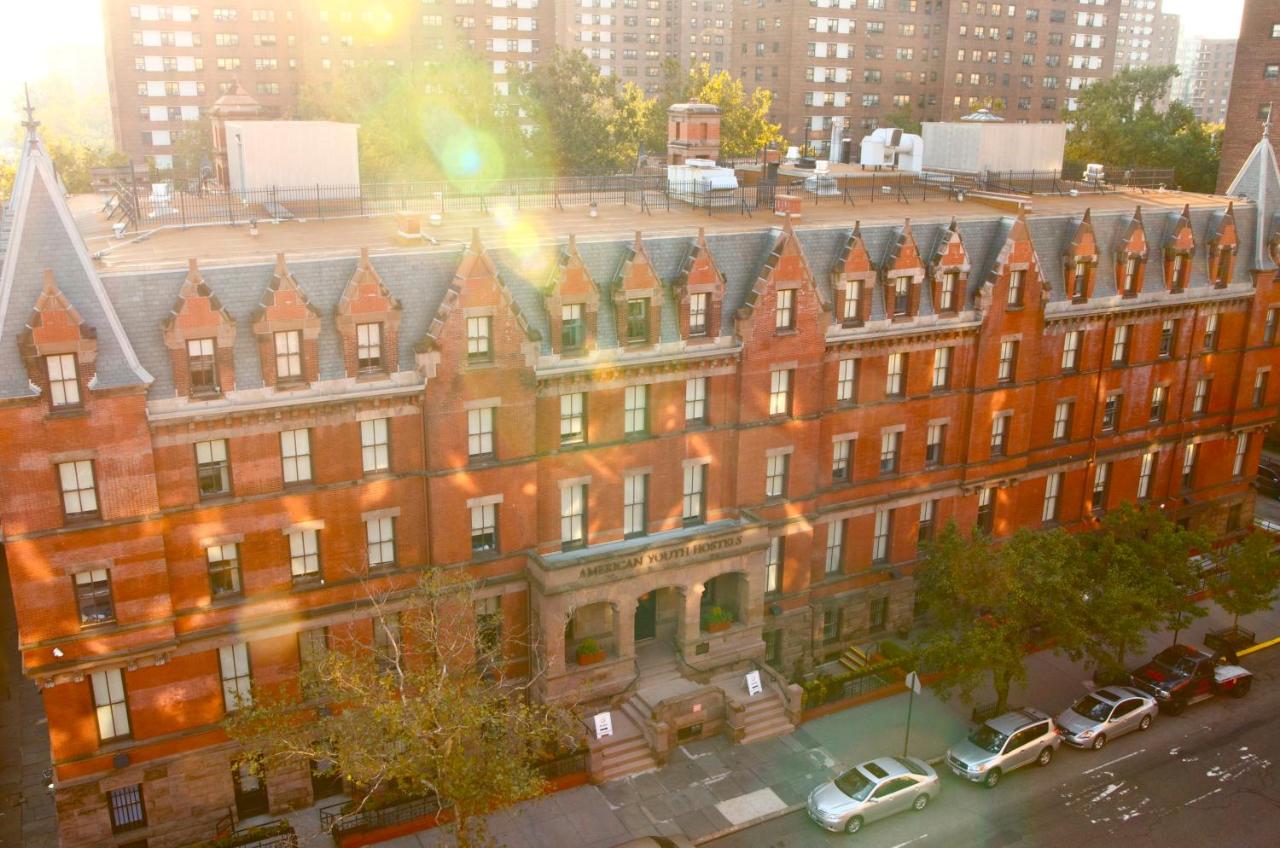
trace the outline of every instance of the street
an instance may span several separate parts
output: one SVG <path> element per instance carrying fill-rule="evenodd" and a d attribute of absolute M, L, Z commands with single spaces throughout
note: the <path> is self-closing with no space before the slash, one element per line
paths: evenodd
<path fill-rule="evenodd" d="M 1253 692 L 1243 700 L 1218 698 L 1190 707 L 1181 717 L 1160 716 L 1149 731 L 1121 737 L 1099 752 L 1081 752 L 1064 745 L 1048 768 L 1029 766 L 1010 774 L 995 791 L 966 783 L 944 772 L 942 796 L 921 813 L 908 812 L 870 825 L 856 837 L 821 831 L 802 810 L 707 844 L 720 848 L 803 848 L 857 843 L 886 848 L 945 846 L 949 848 L 1045 848 L 1090 845 L 1142 848 L 1175 845 L 1228 845 L 1236 848 L 1280 845 L 1280 786 L 1276 786 L 1273 765 L 1280 757 L 1280 739 L 1275 718 L 1280 707 L 1280 648 L 1248 656 L 1243 663 L 1257 674 Z M 1066 703 L 1035 704 L 1056 714 Z"/>

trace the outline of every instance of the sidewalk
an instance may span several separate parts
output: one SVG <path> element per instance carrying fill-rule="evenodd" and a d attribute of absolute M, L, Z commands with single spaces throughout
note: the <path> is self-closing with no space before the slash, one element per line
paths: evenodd
<path fill-rule="evenodd" d="M 805 723 L 790 735 L 750 745 L 731 745 L 723 736 L 679 747 L 665 768 L 595 786 L 586 786 L 529 801 L 490 817 L 490 833 L 503 848 L 608 848 L 640 835 L 682 835 L 697 843 L 802 806 L 810 790 L 843 768 L 876 756 L 901 754 L 908 696 L 901 693 Z M 1055 715 L 1092 685 L 1089 669 L 1049 650 L 1028 657 L 1027 683 L 1011 692 L 1011 704 L 1038 706 Z M 969 730 L 969 706 L 956 700 L 945 703 L 927 689 L 914 702 L 910 754 L 927 759 L 938 757 Z M 1206 631 L 1231 625 L 1232 617 L 1210 602 L 1208 615 L 1185 628 L 1179 636 L 1181 643 L 1200 644 Z M 451 844 L 445 832 L 436 828 L 378 844 L 392 848 L 443 848 Z M 1280 634 L 1280 608 L 1242 618 L 1241 625 L 1257 632 L 1260 642 Z M 1134 667 L 1171 641 L 1172 633 L 1151 635 L 1146 646 L 1129 655 Z M 980 690 L 974 696 L 976 703 L 994 700 L 993 692 Z"/>

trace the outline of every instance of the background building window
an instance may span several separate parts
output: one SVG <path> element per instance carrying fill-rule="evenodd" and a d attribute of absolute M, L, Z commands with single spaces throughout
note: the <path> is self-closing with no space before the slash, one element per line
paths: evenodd
<path fill-rule="evenodd" d="M 849 481 L 851 474 L 851 460 L 853 440 L 848 438 L 834 440 L 833 444 L 832 475 L 833 481 Z"/>
<path fill-rule="evenodd" d="M 560 440 L 562 445 L 585 443 L 586 433 L 586 393 L 579 392 L 560 396 Z"/>
<path fill-rule="evenodd" d="M 795 289 L 779 289 L 776 293 L 775 328 L 779 330 L 790 330 L 795 328 L 794 300 L 795 294 Z"/>
<path fill-rule="evenodd" d="M 627 342 L 632 344 L 639 343 L 647 343 L 649 339 L 649 300 L 645 298 L 631 298 L 626 301 L 626 322 Z"/>
<path fill-rule="evenodd" d="M 842 553 L 845 521 L 841 520 L 829 522 L 826 543 L 824 563 L 824 573 L 828 575 L 839 573 L 842 565 Z"/>
<path fill-rule="evenodd" d="M 686 424 L 706 424 L 706 402 L 707 378 L 703 377 L 686 379 L 685 390 L 685 412 Z"/>
<path fill-rule="evenodd" d="M 562 349 L 566 352 L 578 352 L 585 346 L 585 323 L 583 317 L 583 304 L 568 304 L 561 307 L 561 333 Z"/>
<path fill-rule="evenodd" d="M 494 432 L 493 428 L 494 412 L 494 407 L 480 407 L 482 408 L 468 410 L 468 455 L 472 457 L 479 457 L 492 456 L 494 452 Z"/>
<path fill-rule="evenodd" d="M 787 369 L 776 369 L 771 372 L 771 383 L 769 399 L 769 415 L 774 416 L 787 416 L 791 414 L 791 380 L 792 372 Z"/>
<path fill-rule="evenodd" d="M 836 397 L 838 402 L 853 402 L 856 392 L 856 384 L 857 360 L 849 358 L 840 360 L 838 365 L 837 386 L 837 393 Z"/>
<path fill-rule="evenodd" d="M 770 538 L 765 557 L 765 571 L 764 590 L 766 594 L 775 594 L 781 592 L 783 587 L 782 576 L 784 556 L 785 538 L 781 536 L 775 536 Z"/>
<path fill-rule="evenodd" d="M 277 331 L 274 335 L 276 378 L 280 381 L 300 380 L 302 376 L 301 347 L 301 331 Z"/>
<path fill-rule="evenodd" d="M 1001 344 L 999 355 L 997 378 L 998 382 L 1005 383 L 1013 382 L 1015 378 L 1016 360 L 1019 343 L 1015 340 L 1005 340 Z"/>
<path fill-rule="evenodd" d="M 889 562 L 891 552 L 893 511 L 888 508 L 875 511 L 872 556 L 872 562 L 882 564 Z"/>
<path fill-rule="evenodd" d="M 1157 454 L 1154 450 L 1142 455 L 1137 491 L 1137 499 L 1142 500 L 1150 499 L 1152 485 L 1157 459 Z"/>
<path fill-rule="evenodd" d="M 491 334 L 491 318 L 487 316 L 467 318 L 466 330 L 467 334 L 467 357 L 469 363 L 483 363 L 492 361 Z"/>
<path fill-rule="evenodd" d="M 1046 523 L 1057 521 L 1058 513 L 1058 501 L 1062 477 L 1061 471 L 1049 474 L 1046 478 L 1046 485 L 1042 509 L 1042 521 Z"/>
<path fill-rule="evenodd" d="M 471 548 L 474 553 L 494 553 L 498 551 L 497 514 L 497 503 L 486 503 L 471 507 L 470 513 L 471 527 Z"/>
<path fill-rule="evenodd" d="M 648 386 L 627 386 L 624 391 L 624 434 L 629 435 L 642 435 L 648 433 L 648 413 L 647 408 Z"/>
<path fill-rule="evenodd" d="M 189 390 L 192 395 L 217 395 L 220 391 L 216 365 L 215 340 L 210 338 L 188 340 L 187 345 L 187 358 Z"/>
<path fill-rule="evenodd" d="M 944 390 L 950 387 L 950 371 L 953 351 L 953 347 L 943 347 L 935 349 L 934 354 L 932 381 L 932 388 L 936 390 Z"/>
<path fill-rule="evenodd" d="M 905 394 L 906 353 L 894 353 L 887 357 L 885 393 L 887 397 L 900 397 Z"/>
<path fill-rule="evenodd" d="M 566 550 L 584 547 L 586 539 L 585 535 L 587 498 L 587 487 L 584 483 L 565 486 L 561 489 L 561 532 L 562 548 Z"/>
<path fill-rule="evenodd" d="M 705 293 L 690 294 L 689 321 L 689 336 L 703 336 L 708 334 L 708 311 L 709 295 Z"/>
<path fill-rule="evenodd" d="M 685 525 L 700 524 L 705 520 L 705 467 L 703 463 L 692 462 L 685 465 L 683 478 L 682 517 Z"/>
<path fill-rule="evenodd" d="M 776 454 L 767 457 L 766 464 L 766 479 L 765 494 L 767 498 L 781 497 L 785 496 L 789 464 L 789 454 Z"/>
<path fill-rule="evenodd" d="M 936 520 L 937 504 L 936 498 L 924 501 L 920 503 L 917 533 L 917 541 L 922 543 L 931 541 L 934 537 Z"/>

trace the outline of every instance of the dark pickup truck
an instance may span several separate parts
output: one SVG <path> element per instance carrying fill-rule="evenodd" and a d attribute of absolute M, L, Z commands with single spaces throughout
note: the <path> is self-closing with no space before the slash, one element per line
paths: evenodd
<path fill-rule="evenodd" d="M 1156 699 L 1162 711 L 1174 715 L 1181 713 L 1188 705 L 1210 698 L 1218 694 L 1228 694 L 1239 699 L 1247 694 L 1252 685 L 1253 673 L 1237 665 L 1228 664 L 1222 654 L 1208 652 L 1192 646 L 1176 644 L 1163 650 L 1150 662 L 1133 672 L 1131 676 L 1133 685 Z"/>

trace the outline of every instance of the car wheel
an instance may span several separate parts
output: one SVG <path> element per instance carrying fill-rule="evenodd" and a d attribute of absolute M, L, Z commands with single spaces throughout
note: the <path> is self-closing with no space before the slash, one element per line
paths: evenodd
<path fill-rule="evenodd" d="M 855 834 L 859 832 L 863 825 L 863 818 L 860 816 L 853 816 L 846 824 L 845 831 L 849 834 Z"/>
<path fill-rule="evenodd" d="M 1042 767 L 1050 764 L 1054 755 L 1054 750 L 1050 747 L 1046 747 L 1040 754 L 1037 759 L 1037 764 Z"/>
<path fill-rule="evenodd" d="M 1149 729 L 1153 721 L 1153 717 L 1149 714 L 1142 717 L 1139 727 L 1140 731 L 1145 731 Z"/>
<path fill-rule="evenodd" d="M 916 811 L 923 811 L 929 803 L 929 796 L 926 794 L 922 794 L 917 796 L 912 805 L 912 809 Z"/>
<path fill-rule="evenodd" d="M 1105 734 L 1099 734 L 1094 739 L 1091 747 L 1094 751 L 1100 750 L 1105 746 L 1107 741 Z M 1047 752 L 1050 749 L 1046 749 Z"/>
<path fill-rule="evenodd" d="M 1245 679 L 1236 684 L 1231 690 L 1231 696 L 1235 698 L 1242 698 L 1247 695 L 1251 687 L 1251 679 Z"/>
<path fill-rule="evenodd" d="M 1001 769 L 995 768 L 988 773 L 984 781 L 985 788 L 991 789 L 995 787 L 1000 781 L 1002 774 Z"/>

